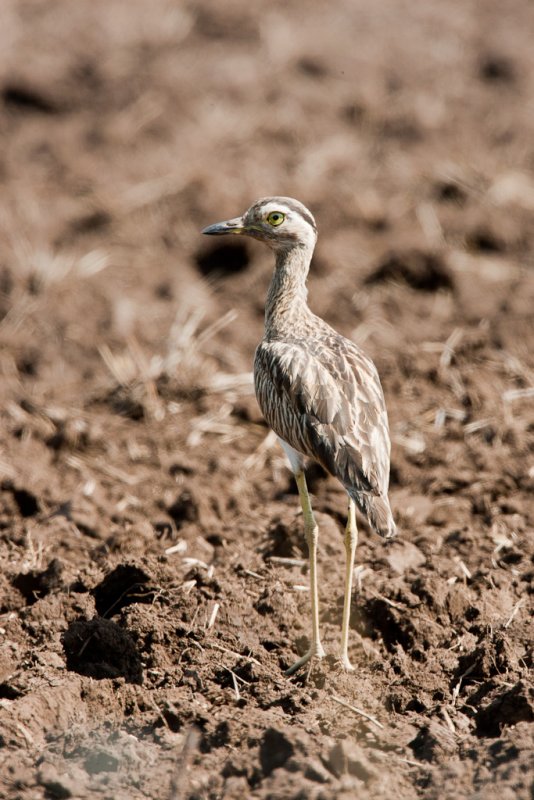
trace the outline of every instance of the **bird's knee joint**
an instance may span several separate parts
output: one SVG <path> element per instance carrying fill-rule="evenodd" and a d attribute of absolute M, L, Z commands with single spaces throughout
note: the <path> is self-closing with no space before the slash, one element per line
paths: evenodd
<path fill-rule="evenodd" d="M 346 528 L 345 535 L 345 546 L 348 552 L 356 548 L 358 537 L 357 532 L 358 531 L 351 526 Z"/>
<path fill-rule="evenodd" d="M 318 526 L 314 520 L 310 522 L 310 524 L 306 526 L 306 535 L 308 543 L 315 544 L 317 543 L 319 536 L 319 530 Z"/>

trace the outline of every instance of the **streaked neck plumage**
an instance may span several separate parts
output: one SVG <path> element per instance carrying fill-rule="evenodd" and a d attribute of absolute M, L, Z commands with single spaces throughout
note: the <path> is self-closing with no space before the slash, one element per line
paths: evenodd
<path fill-rule="evenodd" d="M 311 244 L 299 244 L 276 251 L 276 262 L 270 286 L 268 291 L 265 309 L 265 332 L 267 337 L 276 337 L 297 331 L 309 318 L 313 316 L 307 305 L 307 292 L 306 281 L 314 248 L 315 242 Z"/>

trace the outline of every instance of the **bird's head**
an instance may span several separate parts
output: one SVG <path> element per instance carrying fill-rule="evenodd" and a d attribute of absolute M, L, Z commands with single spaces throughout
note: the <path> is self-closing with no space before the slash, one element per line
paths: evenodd
<path fill-rule="evenodd" d="M 317 237 L 317 230 L 314 218 L 308 209 L 301 203 L 294 199 L 286 197 L 270 197 L 261 199 L 254 203 L 242 216 L 208 226 L 201 232 L 208 235 L 246 235 L 264 242 L 274 250 L 287 250 L 296 247 L 313 248 Z"/>

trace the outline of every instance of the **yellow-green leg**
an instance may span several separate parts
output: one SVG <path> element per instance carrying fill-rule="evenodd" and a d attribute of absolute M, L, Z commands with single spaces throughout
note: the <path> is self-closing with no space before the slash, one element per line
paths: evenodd
<path fill-rule="evenodd" d="M 317 566 L 318 527 L 312 509 L 304 473 L 304 471 L 295 474 L 304 519 L 305 533 L 309 550 L 310 584 L 312 627 L 312 638 L 310 647 L 307 653 L 286 671 L 286 675 L 291 675 L 303 666 L 313 657 L 322 658 L 325 654 L 324 650 L 320 641 L 318 601 Z"/>
<path fill-rule="evenodd" d="M 350 671 L 354 670 L 348 656 L 348 642 L 353 571 L 358 535 L 355 512 L 355 505 L 353 499 L 349 498 L 348 518 L 345 533 L 346 566 L 345 587 L 340 658 L 345 670 Z"/>

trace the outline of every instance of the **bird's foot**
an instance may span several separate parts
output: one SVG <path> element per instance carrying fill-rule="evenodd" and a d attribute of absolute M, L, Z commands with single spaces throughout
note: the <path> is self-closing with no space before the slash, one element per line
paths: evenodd
<path fill-rule="evenodd" d="M 342 652 L 340 656 L 341 665 L 344 671 L 349 672 L 354 672 L 356 668 L 352 665 L 346 652 Z"/>
<path fill-rule="evenodd" d="M 310 647 L 306 654 L 285 671 L 285 676 L 291 676 L 310 661 L 313 658 L 321 659 L 325 656 L 325 652 L 320 642 L 317 642 Z"/>

